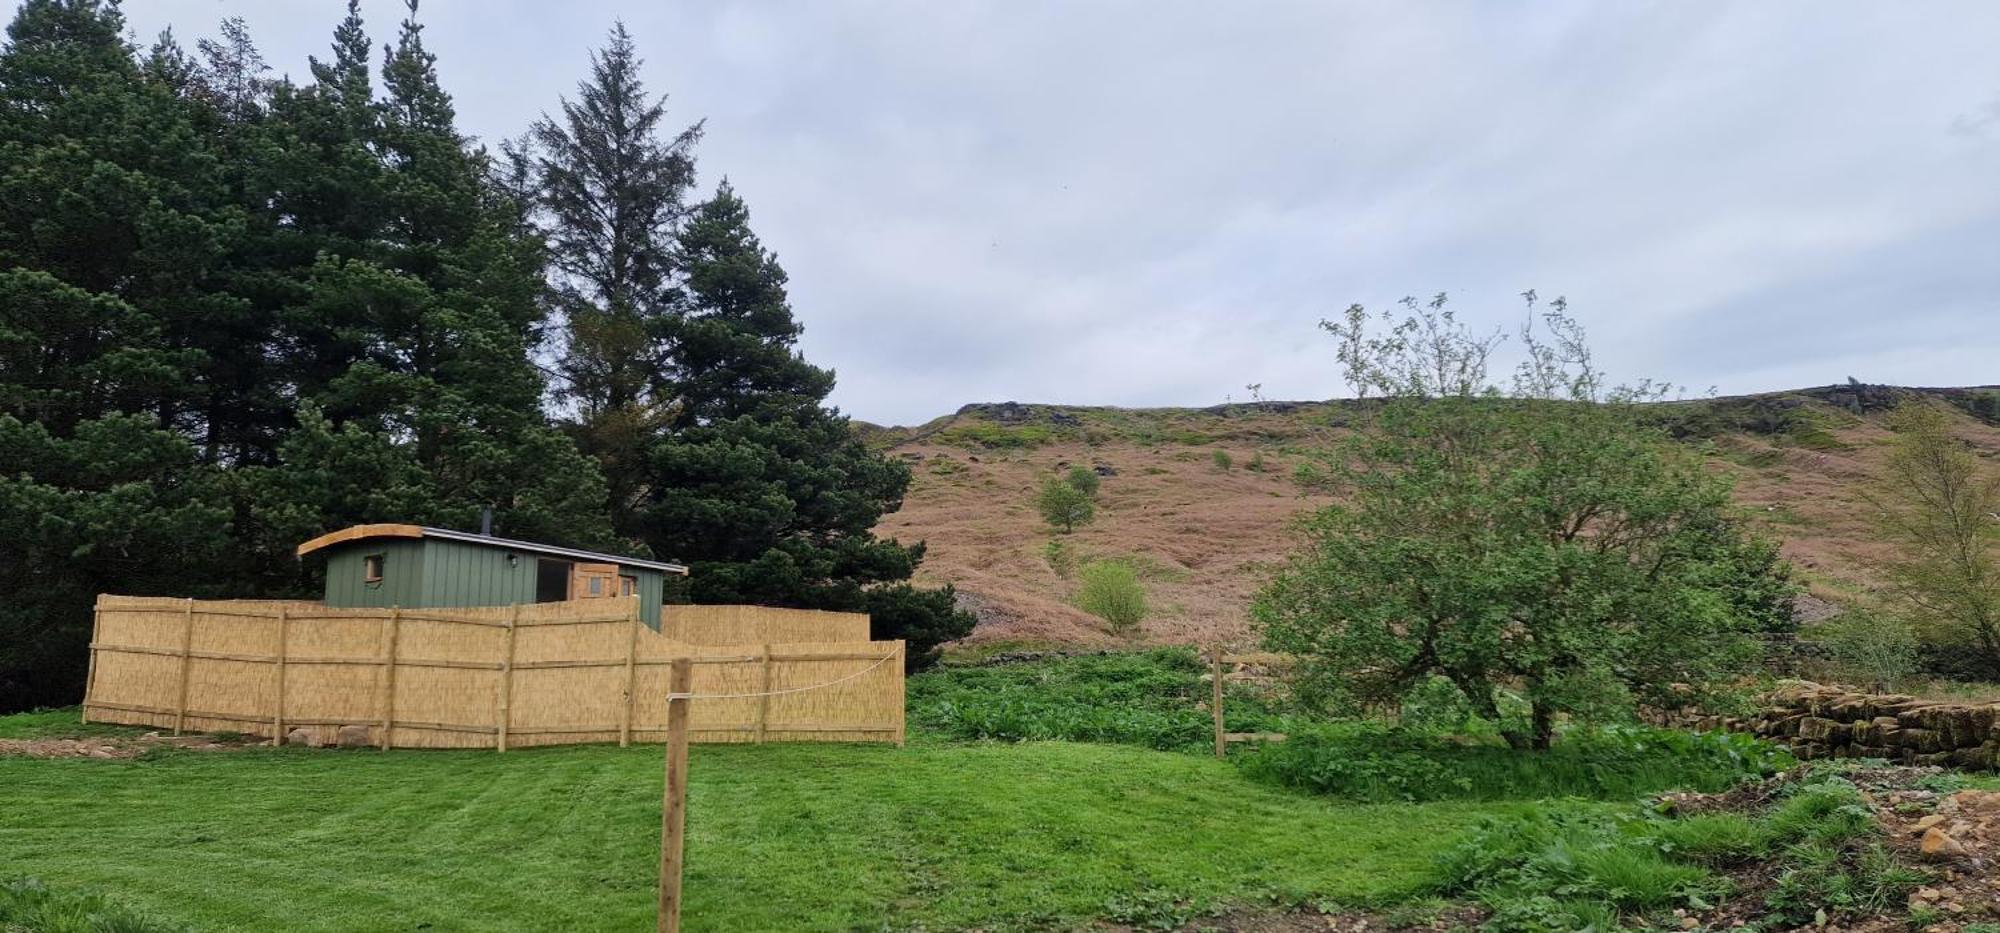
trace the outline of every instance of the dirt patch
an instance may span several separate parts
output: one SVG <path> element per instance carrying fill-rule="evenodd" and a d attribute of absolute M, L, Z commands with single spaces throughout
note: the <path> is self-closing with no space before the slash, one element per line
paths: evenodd
<path fill-rule="evenodd" d="M 166 736 L 155 732 L 134 736 L 111 736 L 80 739 L 68 738 L 0 739 L 0 755 L 53 759 L 60 758 L 133 759 L 153 749 L 167 747 L 206 751 L 222 751 L 238 749 L 253 744 L 256 740 L 208 735 L 184 736 Z"/>
<path fill-rule="evenodd" d="M 1924 869 L 1932 876 L 1912 893 L 1902 909 L 1871 917 L 1835 917 L 1813 929 L 1862 933 L 1920 930 L 1929 933 L 1957 933 L 1979 925 L 2000 923 L 2000 874 L 1993 871 L 2000 858 L 2000 792 L 1953 788 L 1951 773 L 1939 768 L 1886 766 L 1850 770 L 1838 775 L 1859 788 L 1883 830 L 1882 842 L 1904 863 Z M 1772 864 L 1763 862 L 1730 873 L 1737 892 L 1716 911 L 1694 918 L 1692 929 L 1731 930 L 1758 920 L 1764 896 L 1779 880 Z M 1777 803 L 1786 786 L 1799 780 L 1803 770 L 1716 794 L 1675 794 L 1661 798 L 1661 803 L 1679 814 L 1758 810 Z"/>

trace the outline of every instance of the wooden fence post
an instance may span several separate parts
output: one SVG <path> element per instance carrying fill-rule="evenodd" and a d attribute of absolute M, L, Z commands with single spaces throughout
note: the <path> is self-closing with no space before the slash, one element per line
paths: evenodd
<path fill-rule="evenodd" d="M 384 660 L 384 684 L 382 706 L 382 733 L 379 744 L 380 749 L 386 751 L 390 748 L 393 723 L 398 647 L 400 632 L 400 607 L 393 607 L 387 623 L 387 648 Z"/>
<path fill-rule="evenodd" d="M 288 637 L 288 608 L 281 606 L 278 610 L 276 618 L 277 635 L 275 681 L 276 693 L 274 707 L 273 730 L 271 743 L 274 747 L 283 745 L 285 734 L 284 721 L 287 667 Z"/>
<path fill-rule="evenodd" d="M 173 730 L 175 736 L 181 735 L 184 729 L 187 709 L 190 677 L 192 625 L 194 600 L 190 598 L 185 601 L 183 633 L 180 647 L 179 682 L 175 724 Z"/>
<path fill-rule="evenodd" d="M 86 692 L 81 712 L 81 722 L 89 723 L 89 703 L 94 691 L 95 675 L 98 653 L 98 645 L 101 640 L 100 631 L 102 615 L 96 603 L 93 604 L 93 620 L 88 651 L 86 682 Z"/>
<path fill-rule="evenodd" d="M 681 889 L 684 864 L 685 797 L 687 784 L 689 711 L 692 682 L 692 658 L 680 657 L 672 661 L 667 712 L 668 741 L 666 749 L 658 921 L 659 933 L 678 933 L 680 926 Z"/>
<path fill-rule="evenodd" d="M 757 691 L 760 695 L 758 700 L 759 706 L 755 732 L 755 741 L 761 744 L 766 740 L 771 698 L 769 694 L 772 676 L 772 651 L 769 643 L 765 643 L 760 646 L 760 679 Z"/>
<path fill-rule="evenodd" d="M 620 747 L 629 747 L 633 721 L 636 681 L 636 648 L 638 641 L 638 629 L 642 623 L 635 617 L 632 621 L 628 636 L 628 645 L 625 664 L 625 674 L 619 743 Z"/>
<path fill-rule="evenodd" d="M 899 748 L 904 747 L 906 742 L 906 702 L 896 703 L 895 743 Z M 895 659 L 892 663 L 898 666 L 897 677 L 900 682 L 904 676 L 902 669 L 906 668 L 907 660 L 906 654 L 907 645 L 905 640 L 896 640 Z"/>
<path fill-rule="evenodd" d="M 506 752 L 511 722 L 511 698 L 513 682 L 516 641 L 520 610 L 519 604 L 513 604 L 505 631 L 505 656 L 501 672 L 496 743 L 496 751 Z"/>
<path fill-rule="evenodd" d="M 1226 757 L 1226 741 L 1224 719 L 1223 654 L 1220 644 L 1212 647 L 1212 696 L 1211 701 L 1214 732 L 1214 755 L 1219 759 Z"/>

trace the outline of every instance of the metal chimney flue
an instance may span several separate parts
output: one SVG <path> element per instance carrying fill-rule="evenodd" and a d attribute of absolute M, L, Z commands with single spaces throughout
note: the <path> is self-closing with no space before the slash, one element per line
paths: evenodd
<path fill-rule="evenodd" d="M 483 536 L 492 536 L 493 517 L 493 508 L 489 506 L 482 507 L 480 526 L 480 534 Z"/>

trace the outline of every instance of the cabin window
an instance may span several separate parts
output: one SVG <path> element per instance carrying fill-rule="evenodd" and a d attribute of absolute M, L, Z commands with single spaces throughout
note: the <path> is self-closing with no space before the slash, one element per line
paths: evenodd
<path fill-rule="evenodd" d="M 569 583 L 573 564 L 569 561 L 542 558 L 537 560 L 536 602 L 541 603 L 566 601 L 569 597 Z"/>
<path fill-rule="evenodd" d="M 588 578 L 587 582 L 588 586 L 588 595 L 591 597 L 599 597 L 603 595 L 603 580 L 601 577 L 593 576 Z"/>
<path fill-rule="evenodd" d="M 635 576 L 629 575 L 620 575 L 619 580 L 620 589 L 618 594 L 622 597 L 629 597 L 634 596 L 637 592 L 637 580 Z"/>
<path fill-rule="evenodd" d="M 382 582 L 384 575 L 385 554 L 370 554 L 363 557 L 364 583 L 373 584 Z"/>

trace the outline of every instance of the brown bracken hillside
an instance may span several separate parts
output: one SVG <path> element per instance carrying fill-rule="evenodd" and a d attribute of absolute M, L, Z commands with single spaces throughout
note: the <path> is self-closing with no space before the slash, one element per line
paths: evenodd
<path fill-rule="evenodd" d="M 1203 409 L 1122 409 L 1010 403 L 972 405 L 920 427 L 859 426 L 870 442 L 907 461 L 916 476 L 902 510 L 883 519 L 878 533 L 930 544 L 920 581 L 953 584 L 980 620 L 969 644 L 1109 645 L 1135 640 L 1161 643 L 1252 642 L 1246 609 L 1265 575 L 1291 548 L 1290 520 L 1328 499 L 1302 490 L 1291 474 L 1308 456 L 1346 428 L 1354 402 L 1238 403 Z M 1731 475 L 1746 513 L 1778 540 L 1811 594 L 1801 602 L 1801 615 L 1814 616 L 1872 598 L 1882 546 L 1873 540 L 1865 495 L 1884 459 L 1884 413 L 1906 399 L 1950 407 L 1964 439 L 1985 457 L 2000 457 L 2000 387 L 1918 389 L 1846 385 L 1778 393 L 1658 404 L 1651 409 L 1675 438 L 1700 450 L 1714 469 Z M 1078 464 L 1103 474 L 1096 522 L 1064 538 L 1081 558 L 1117 557 L 1133 562 L 1146 586 L 1153 612 L 1132 638 L 1114 637 L 1099 621 L 1070 605 L 1075 583 L 1057 576 L 1042 553 L 1052 535 L 1034 510 L 1031 496 L 1041 476 Z M 1234 466 L 1224 470 L 1215 452 L 1227 452 Z"/>

